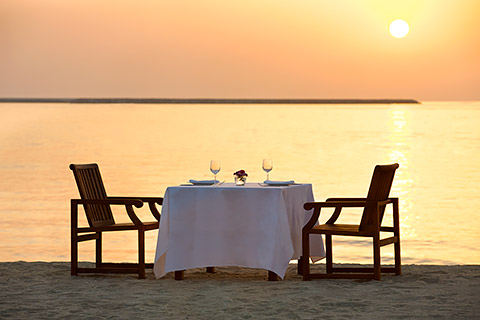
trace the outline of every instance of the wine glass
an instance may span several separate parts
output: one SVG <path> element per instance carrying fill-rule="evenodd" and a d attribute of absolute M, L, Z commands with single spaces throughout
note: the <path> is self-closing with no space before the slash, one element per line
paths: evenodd
<path fill-rule="evenodd" d="M 211 160 L 210 163 L 210 170 L 214 175 L 214 184 L 216 184 L 217 183 L 216 176 L 219 171 L 220 171 L 221 167 L 220 161 L 218 160 Z"/>
<path fill-rule="evenodd" d="M 273 168 L 273 161 L 270 159 L 263 159 L 262 166 L 263 170 L 267 173 L 267 180 L 269 180 L 269 173 Z"/>

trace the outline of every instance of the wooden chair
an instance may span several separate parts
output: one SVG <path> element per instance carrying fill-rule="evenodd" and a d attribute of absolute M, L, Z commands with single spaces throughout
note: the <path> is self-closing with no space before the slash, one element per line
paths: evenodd
<path fill-rule="evenodd" d="M 313 278 L 372 278 L 381 281 L 381 273 L 385 271 L 401 275 L 399 217 L 398 198 L 388 198 L 395 172 L 399 165 L 395 163 L 390 165 L 377 165 L 374 170 L 367 198 L 330 198 L 323 202 L 312 202 L 303 204 L 306 210 L 314 209 L 312 217 L 302 230 L 302 268 L 303 280 L 309 280 Z M 347 268 L 333 267 L 332 252 L 332 235 L 367 237 L 373 238 L 373 268 Z M 326 242 L 326 274 L 311 274 L 309 258 L 309 237 L 313 234 L 324 234 Z M 343 207 L 360 207 L 364 208 L 362 217 L 359 225 L 341 224 L 335 223 Z M 380 247 L 394 243 L 395 266 L 388 268 L 380 266 Z M 393 227 L 382 227 L 381 224 L 387 204 L 393 204 Z M 334 213 L 325 224 L 315 226 L 318 220 L 321 210 L 325 207 L 335 208 Z M 392 232 L 393 236 L 380 240 L 380 232 Z"/>
<path fill-rule="evenodd" d="M 162 205 L 163 198 L 145 197 L 108 197 L 106 193 L 99 169 L 98 164 L 70 164 L 70 168 L 73 172 L 81 199 L 71 199 L 71 276 L 81 273 L 137 273 L 140 279 L 145 279 L 145 268 L 153 268 L 153 263 L 145 264 L 145 231 L 159 229 L 160 214 L 155 205 Z M 121 231 L 138 230 L 138 263 L 102 263 L 102 232 Z M 96 240 L 96 263 L 95 268 L 78 268 L 78 243 L 89 240 Z M 142 222 L 134 212 L 133 206 L 139 208 L 143 206 L 144 202 L 148 203 L 151 212 L 157 221 L 150 222 Z M 116 223 L 110 205 L 124 205 L 128 216 L 132 222 L 124 223 Z M 78 227 L 78 205 L 83 205 L 89 227 Z"/>

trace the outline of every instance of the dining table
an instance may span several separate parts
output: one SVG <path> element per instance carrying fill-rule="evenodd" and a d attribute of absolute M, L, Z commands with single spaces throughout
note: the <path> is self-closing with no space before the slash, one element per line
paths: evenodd
<path fill-rule="evenodd" d="M 294 183 L 287 185 L 268 185 L 261 183 L 248 183 L 238 187 L 234 182 L 210 185 L 190 185 L 171 186 L 166 189 L 163 202 L 155 256 L 154 273 L 156 278 L 161 278 L 169 272 L 204 267 L 236 266 L 265 269 L 283 279 L 291 260 L 300 259 L 302 252 L 302 228 L 311 217 L 311 213 L 303 208 L 304 203 L 314 201 L 312 185 L 307 183 Z M 315 261 L 324 258 L 325 254 L 322 237 L 311 237 L 310 248 L 310 258 Z"/>

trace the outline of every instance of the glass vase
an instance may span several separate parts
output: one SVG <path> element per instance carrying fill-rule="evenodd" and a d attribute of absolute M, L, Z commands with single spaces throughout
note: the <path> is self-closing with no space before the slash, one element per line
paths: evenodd
<path fill-rule="evenodd" d="M 235 176 L 235 182 L 237 186 L 244 186 L 246 182 L 246 178 L 248 177 L 244 176 Z"/>

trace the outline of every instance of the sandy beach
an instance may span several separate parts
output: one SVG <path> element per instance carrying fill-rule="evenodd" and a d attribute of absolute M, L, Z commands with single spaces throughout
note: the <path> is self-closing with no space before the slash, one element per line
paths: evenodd
<path fill-rule="evenodd" d="M 266 282 L 267 273 L 263 270 L 234 267 L 218 267 L 216 274 L 206 274 L 203 269 L 186 270 L 185 281 L 175 281 L 172 274 L 156 280 L 149 269 L 146 280 L 139 280 L 133 275 L 86 275 L 70 277 L 69 262 L 1 262 L 0 267 L 0 319 L 50 319 L 54 318 L 119 319 L 327 319 L 477 319 L 480 311 L 480 265 L 443 266 L 431 265 L 403 265 L 403 276 L 384 276 L 382 281 L 333 280 L 313 280 L 305 283 L 296 273 L 296 265 L 290 265 L 284 281 Z M 324 264 L 314 265 L 315 272 L 323 269 Z"/>

